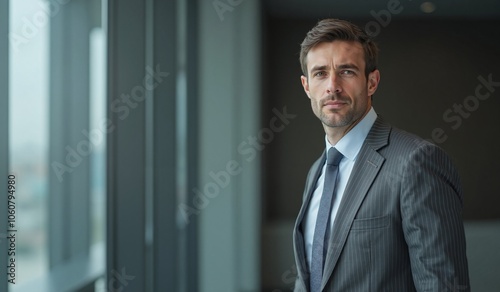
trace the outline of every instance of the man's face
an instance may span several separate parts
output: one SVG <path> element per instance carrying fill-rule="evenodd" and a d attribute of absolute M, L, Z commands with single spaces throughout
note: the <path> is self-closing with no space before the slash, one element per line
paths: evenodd
<path fill-rule="evenodd" d="M 345 133 L 357 124 L 371 108 L 371 96 L 376 91 L 380 77 L 378 70 L 371 72 L 367 78 L 365 74 L 365 63 L 362 45 L 358 42 L 344 41 L 332 41 L 334 42 L 321 43 L 312 48 L 307 55 L 307 63 L 308 77 L 302 76 L 301 80 L 305 91 L 310 99 L 313 111 L 323 124 L 325 128 L 337 128 Z"/>

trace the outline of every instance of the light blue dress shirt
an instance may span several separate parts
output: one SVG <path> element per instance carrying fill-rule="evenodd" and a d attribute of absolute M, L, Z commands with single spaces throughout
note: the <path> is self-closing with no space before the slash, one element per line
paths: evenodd
<path fill-rule="evenodd" d="M 330 221 L 330 229 L 334 226 L 333 224 L 347 184 L 358 154 L 367 136 L 377 117 L 376 111 L 372 107 L 363 119 L 343 137 L 338 141 L 336 145 L 331 145 L 325 134 L 326 152 L 333 146 L 344 156 L 339 165 L 339 171 L 336 184 Z M 317 216 L 324 185 L 325 176 L 326 160 L 319 178 L 312 196 L 306 216 L 304 224 L 305 245 L 307 261 L 310 269 L 311 263 L 312 246 Z M 330 234 L 333 234 L 333 229 Z"/>

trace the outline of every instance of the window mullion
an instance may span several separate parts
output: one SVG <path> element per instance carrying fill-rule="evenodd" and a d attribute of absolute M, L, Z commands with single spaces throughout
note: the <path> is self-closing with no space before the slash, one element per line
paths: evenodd
<path fill-rule="evenodd" d="M 71 80 L 68 85 L 70 90 L 67 97 L 70 101 L 70 111 L 71 127 L 69 134 L 70 146 L 73 152 L 80 159 L 80 163 L 76 166 L 70 176 L 69 195 L 69 207 L 68 220 L 71 226 L 68 231 L 69 241 L 69 251 L 70 257 L 89 252 L 90 238 L 90 157 L 93 152 L 93 145 L 89 137 L 84 134 L 92 131 L 90 127 L 90 115 L 89 111 L 90 97 L 89 67 L 90 47 L 90 7 L 91 1 L 81 0 L 67 3 L 69 18 L 68 29 L 62 37 L 66 45 L 66 49 L 69 53 L 70 68 L 64 68 L 69 74 Z"/>
<path fill-rule="evenodd" d="M 134 278 L 128 282 L 125 290 L 136 291 L 145 291 L 145 260 L 145 170 L 146 166 L 145 151 L 145 123 L 146 125 L 144 94 L 146 88 L 154 81 L 150 72 L 146 72 L 145 53 L 145 0 L 108 0 L 108 44 L 107 48 L 108 74 L 107 79 L 108 91 L 107 182 L 107 278 L 106 283 L 116 282 L 122 273 Z"/>
<path fill-rule="evenodd" d="M 66 217 L 69 210 L 68 199 L 69 188 L 73 167 L 76 163 L 71 154 L 66 154 L 65 145 L 69 146 L 68 133 L 71 125 L 70 120 L 71 116 L 68 110 L 70 99 L 67 95 L 71 92 L 69 83 L 70 77 L 66 71 L 69 64 L 69 53 L 66 49 L 63 35 L 67 34 L 67 8 L 63 7 L 60 12 L 51 19 L 50 32 L 50 47 L 49 66 L 50 70 L 49 101 L 50 114 L 49 119 L 49 161 L 50 165 L 48 209 L 48 231 L 49 265 L 51 269 L 62 263 L 69 257 L 68 236 L 69 222 Z"/>

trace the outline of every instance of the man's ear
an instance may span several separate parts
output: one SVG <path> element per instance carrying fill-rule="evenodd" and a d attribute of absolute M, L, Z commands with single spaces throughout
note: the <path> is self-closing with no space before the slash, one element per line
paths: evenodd
<path fill-rule="evenodd" d="M 309 98 L 311 98 L 310 95 L 309 91 L 308 78 L 306 76 L 302 75 L 301 78 L 301 82 L 305 92 Z"/>
<path fill-rule="evenodd" d="M 368 74 L 368 96 L 372 96 L 374 94 L 378 87 L 378 85 L 380 81 L 380 73 L 377 69 Z"/>

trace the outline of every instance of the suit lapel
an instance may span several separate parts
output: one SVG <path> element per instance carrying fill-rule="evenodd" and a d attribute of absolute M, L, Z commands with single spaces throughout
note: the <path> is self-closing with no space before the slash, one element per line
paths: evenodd
<path fill-rule="evenodd" d="M 308 281 L 308 270 L 306 260 L 305 248 L 304 243 L 304 238 L 302 224 L 310 201 L 318 179 L 321 173 L 322 168 L 325 162 L 326 156 L 326 152 L 324 151 L 321 157 L 314 163 L 310 173 L 306 181 L 305 191 L 302 206 L 300 210 L 295 224 L 294 231 L 295 252 L 296 256 L 299 260 L 299 265 L 297 268 L 300 278 L 304 280 L 304 286 L 307 287 L 309 286 Z"/>
<path fill-rule="evenodd" d="M 385 160 L 377 151 L 382 147 L 388 144 L 388 138 L 391 127 L 379 118 L 377 118 L 364 143 L 357 157 L 337 213 L 332 233 L 329 242 L 329 247 L 326 259 L 322 287 L 326 285 L 340 256 L 342 250 L 344 246 L 353 221 L 361 204 L 374 180 L 379 172 Z"/>

